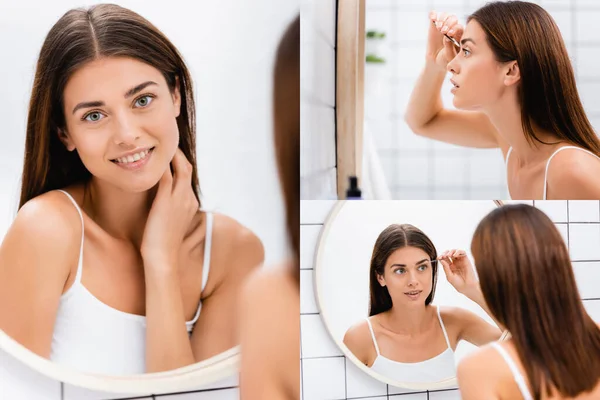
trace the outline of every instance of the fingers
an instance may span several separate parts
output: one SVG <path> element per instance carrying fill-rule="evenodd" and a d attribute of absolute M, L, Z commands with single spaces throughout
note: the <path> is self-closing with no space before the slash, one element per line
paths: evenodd
<path fill-rule="evenodd" d="M 171 193 L 173 184 L 173 177 L 171 171 L 169 167 L 167 167 L 166 170 L 161 177 L 158 184 L 157 197 L 162 197 Z"/>
<path fill-rule="evenodd" d="M 172 162 L 175 182 L 173 190 L 178 190 L 178 188 L 189 187 L 191 183 L 191 179 L 193 171 L 193 167 L 184 154 L 178 147 Z"/>
<path fill-rule="evenodd" d="M 451 269 L 449 263 L 444 259 L 440 259 L 440 264 L 441 262 L 444 271 L 446 275 L 447 279 L 448 279 L 455 274 L 451 271 Z"/>

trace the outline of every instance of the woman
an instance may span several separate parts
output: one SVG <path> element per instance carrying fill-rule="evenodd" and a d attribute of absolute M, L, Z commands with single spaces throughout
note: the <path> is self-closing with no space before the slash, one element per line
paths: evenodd
<path fill-rule="evenodd" d="M 112 4 L 68 11 L 49 31 L 39 55 L 29 107 L 20 209 L 0 249 L 0 328 L 31 351 L 57 362 L 87 372 L 107 374 L 132 374 L 169 370 L 204 360 L 236 345 L 236 303 L 242 282 L 263 259 L 263 249 L 258 237 L 234 220 L 219 214 L 201 211 L 195 157 L 195 131 L 193 95 L 191 77 L 178 51 L 160 31 L 136 13 Z"/>
<path fill-rule="evenodd" d="M 560 233 L 549 218 L 541 211 L 531 206 L 521 204 L 500 207 L 484 218 L 476 229 L 471 247 L 484 298 L 492 314 L 513 335 L 511 340 L 486 346 L 463 360 L 458 367 L 458 381 L 463 400 L 479 399 L 512 400 L 520 399 L 551 400 L 565 399 L 590 400 L 600 398 L 600 329 L 586 312 L 579 295 L 567 248 Z"/>
<path fill-rule="evenodd" d="M 275 152 L 284 198 L 287 221 L 287 233 L 292 251 L 292 260 L 278 267 L 257 270 L 247 282 L 242 299 L 242 357 L 240 377 L 241 400 L 281 399 L 300 400 L 300 367 L 299 282 L 300 173 L 300 99 L 300 18 L 296 17 L 284 34 L 277 51 L 274 73 L 273 106 Z"/>
<path fill-rule="evenodd" d="M 431 307 L 437 281 L 438 259 L 442 264 L 448 280 L 458 291 L 474 301 L 487 311 L 479 286 L 468 259 L 463 251 L 455 250 L 446 251 L 438 257 L 435 247 L 429 238 L 419 229 L 409 224 L 392 224 L 378 236 L 373 250 L 370 269 L 370 302 L 369 317 L 351 327 L 345 334 L 344 343 L 353 354 L 363 363 L 379 374 L 397 381 L 427 383 L 450 379 L 456 377 L 454 354 L 457 344 L 462 339 L 479 346 L 500 338 L 501 331 L 467 310 L 454 307 Z"/>
<path fill-rule="evenodd" d="M 508 188 L 512 199 L 600 199 L 600 142 L 585 113 L 578 95 L 573 70 L 559 29 L 549 14 L 538 5 L 519 1 L 489 3 L 468 17 L 466 28 L 462 27 L 453 15 L 431 13 L 430 18 L 425 67 L 415 86 L 404 117 L 415 134 L 462 146 L 484 148 L 500 148 L 506 161 Z M 454 96 L 453 103 L 457 110 L 443 108 L 440 91 L 447 72 L 451 72 Z M 459 50 L 444 34 L 462 43 Z"/>

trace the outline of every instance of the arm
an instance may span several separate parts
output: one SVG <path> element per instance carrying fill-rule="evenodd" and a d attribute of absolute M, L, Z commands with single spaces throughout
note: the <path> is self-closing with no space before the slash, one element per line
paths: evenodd
<path fill-rule="evenodd" d="M 230 273 L 224 275 L 221 286 L 214 291 L 203 305 L 202 320 L 197 321 L 195 331 L 190 339 L 186 328 L 178 267 L 181 245 L 184 238 L 189 232 L 191 223 L 198 210 L 198 202 L 190 186 L 190 182 L 193 169 L 181 150 L 177 149 L 173 162 L 173 175 L 168 167 L 163 174 L 145 226 L 141 249 L 144 266 L 146 289 L 146 368 L 148 372 L 166 371 L 191 364 L 207 354 L 214 354 L 215 349 L 224 350 L 223 346 L 232 347 L 235 342 L 235 333 L 231 327 L 235 318 L 234 308 L 239 282 L 246 276 L 248 265 L 256 266 L 262 259 L 262 245 L 256 246 L 256 237 L 246 231 L 239 229 L 233 232 L 229 231 L 229 236 L 237 239 L 224 242 L 225 250 L 212 249 L 216 253 L 233 254 L 223 265 L 227 266 Z M 231 248 L 236 248 L 236 253 L 232 252 Z M 211 324 L 203 322 L 209 319 Z"/>
<path fill-rule="evenodd" d="M 267 270 L 263 268 L 251 276 L 244 288 L 240 301 L 241 317 L 241 341 L 240 396 L 242 400 L 283 399 L 300 399 L 300 358 L 299 289 L 298 284 L 288 271 L 282 268 Z M 285 268 L 292 268 L 288 264 Z"/>
<path fill-rule="evenodd" d="M 405 120 L 414 133 L 429 138 L 467 147 L 490 148 L 501 147 L 499 134 L 487 116 L 481 112 L 444 109 L 440 93 L 446 74 L 447 65 L 456 54 L 455 48 L 440 32 L 441 26 L 438 28 L 430 22 L 439 19 L 443 21 L 448 28 L 456 32 L 448 35 L 460 40 L 463 33 L 463 27 L 458 23 L 455 16 L 430 14 L 428 40 L 425 66 L 416 83 L 411 95 L 405 114 Z"/>
<path fill-rule="evenodd" d="M 50 353 L 53 330 L 60 299 L 66 284 L 72 266 L 76 265 L 79 251 L 81 229 L 73 229 L 73 223 L 79 224 L 79 217 L 72 205 L 67 207 L 57 197 L 63 194 L 50 193 L 32 200 L 22 207 L 0 246 L 0 328 L 9 336 L 33 352 L 48 359 Z"/>
<path fill-rule="evenodd" d="M 264 262 L 264 251 L 262 243 L 256 235 L 233 219 L 225 217 L 215 218 L 214 251 L 213 263 L 220 266 L 224 272 L 219 279 L 219 284 L 203 300 L 202 310 L 191 337 L 191 343 L 194 356 L 197 361 L 201 361 L 231 348 L 239 344 L 239 322 L 242 317 L 239 310 L 240 298 L 243 286 L 252 272 Z M 218 229 L 218 220 L 222 222 L 222 229 Z"/>
<path fill-rule="evenodd" d="M 472 312 L 458 307 L 453 309 L 452 313 L 458 322 L 459 329 L 458 334 L 458 340 L 465 340 L 477 346 L 482 346 L 488 343 L 499 340 L 501 333 L 499 328 L 490 324 Z"/>

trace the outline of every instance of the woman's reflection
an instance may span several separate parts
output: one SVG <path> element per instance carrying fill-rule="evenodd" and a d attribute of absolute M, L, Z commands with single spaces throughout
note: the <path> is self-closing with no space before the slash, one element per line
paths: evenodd
<path fill-rule="evenodd" d="M 378 235 L 372 254 L 370 269 L 370 298 L 369 317 L 357 323 L 346 332 L 344 342 L 351 352 L 363 363 L 379 374 L 400 382 L 435 382 L 453 378 L 456 374 L 454 351 L 459 341 L 463 339 L 478 346 L 499 339 L 501 335 L 500 329 L 491 325 L 473 313 L 462 308 L 432 306 L 437 280 L 437 270 L 440 263 L 446 272 L 448 280 L 458 291 L 477 303 L 487 311 L 481 292 L 470 263 L 464 252 L 455 250 L 448 251 L 439 256 L 431 240 L 420 229 L 408 224 L 392 224 Z"/>
<path fill-rule="evenodd" d="M 19 213 L 0 247 L 0 328 L 21 344 L 41 356 L 82 371 L 109 374 L 135 374 L 175 369 L 213 356 L 237 345 L 237 296 L 245 277 L 263 261 L 263 248 L 257 236 L 232 218 L 200 209 L 195 139 L 195 110 L 191 76 L 179 52 L 157 28 L 136 13 L 115 5 L 102 4 L 88 9 L 69 10 L 51 29 L 40 52 L 30 103 Z"/>

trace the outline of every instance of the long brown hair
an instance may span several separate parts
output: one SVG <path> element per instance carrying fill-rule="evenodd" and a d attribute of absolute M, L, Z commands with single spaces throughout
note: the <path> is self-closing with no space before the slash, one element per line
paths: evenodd
<path fill-rule="evenodd" d="M 136 13 L 120 6 L 109 4 L 99 4 L 86 9 L 81 8 L 69 10 L 54 24 L 43 43 L 37 63 L 33 87 L 29 104 L 24 161 L 19 208 L 31 199 L 46 192 L 89 180 L 91 175 L 75 151 L 69 152 L 59 140 L 58 130 L 65 127 L 63 104 L 63 91 L 70 76 L 88 62 L 105 57 L 128 57 L 141 61 L 158 69 L 163 75 L 172 93 L 178 81 L 181 95 L 181 110 L 177 120 L 180 135 L 179 147 L 193 166 L 192 187 L 199 202 L 199 188 L 196 164 L 195 127 L 195 110 L 191 77 L 182 57 L 174 46 L 156 27 Z"/>
<path fill-rule="evenodd" d="M 540 5 L 519 1 L 496 2 L 486 4 L 469 16 L 467 21 L 476 20 L 485 32 L 487 41 L 499 62 L 517 61 L 520 72 L 518 94 L 521 111 L 522 126 L 528 141 L 532 144 L 536 142 L 548 144 L 537 138 L 533 130 L 534 125 L 542 129 L 556 134 L 560 140 L 565 140 L 600 156 L 600 141 L 586 115 L 578 93 L 573 69 L 560 30 L 550 15 Z"/>
<path fill-rule="evenodd" d="M 300 145 L 299 141 L 300 133 L 300 20 L 298 16 L 288 27 L 281 40 L 277 52 L 274 73 L 273 103 L 274 123 L 274 139 L 278 169 L 285 202 L 288 235 L 290 239 L 296 262 L 299 263 L 300 243 L 299 231 L 300 227 L 299 209 L 300 205 L 299 195 L 300 177 Z M 295 267 L 295 274 L 299 279 L 299 269 Z"/>
<path fill-rule="evenodd" d="M 387 286 L 381 286 L 377 279 L 377 275 L 384 276 L 385 266 L 388 259 L 393 252 L 401 248 L 408 247 L 415 247 L 424 251 L 428 256 L 430 260 L 437 260 L 437 252 L 435 247 L 427 235 L 419 229 L 412 225 L 408 224 L 392 224 L 382 231 L 379 235 L 374 246 L 370 266 L 370 293 L 369 316 L 373 316 L 391 309 L 393 305 Z M 429 305 L 434 298 L 437 280 L 437 262 L 432 263 L 432 290 L 426 299 L 425 305 Z"/>
<path fill-rule="evenodd" d="M 482 220 L 475 231 L 471 247 L 484 298 L 491 312 L 497 321 L 508 329 L 533 391 L 535 400 L 540 400 L 543 388 L 549 396 L 553 387 L 563 396 L 574 397 L 581 393 L 593 389 L 600 379 L 600 330 L 585 310 L 579 295 L 567 248 L 559 231 L 543 212 L 529 205 L 518 204 L 503 206 L 493 211 Z"/>

